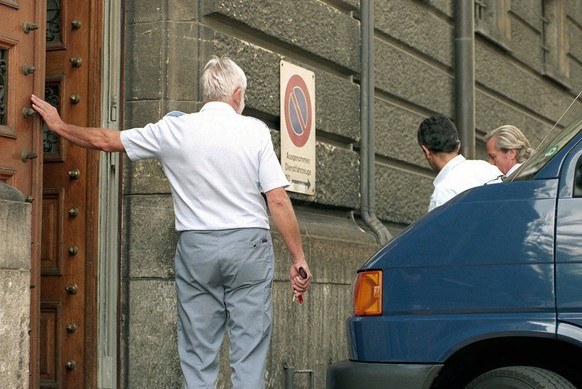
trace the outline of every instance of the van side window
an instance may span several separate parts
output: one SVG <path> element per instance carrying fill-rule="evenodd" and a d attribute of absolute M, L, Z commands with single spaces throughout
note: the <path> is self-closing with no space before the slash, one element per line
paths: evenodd
<path fill-rule="evenodd" d="M 576 165 L 575 175 L 574 180 L 574 184 L 573 197 L 582 197 L 582 156 L 581 156 L 578 161 Z"/>

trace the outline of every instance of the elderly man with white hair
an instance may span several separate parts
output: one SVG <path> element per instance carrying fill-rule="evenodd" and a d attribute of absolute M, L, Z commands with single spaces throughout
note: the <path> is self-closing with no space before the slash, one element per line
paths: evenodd
<path fill-rule="evenodd" d="M 489 158 L 489 163 L 498 167 L 505 176 L 509 176 L 519 168 L 530 156 L 534 150 L 530 147 L 530 143 L 523 133 L 516 127 L 512 125 L 504 125 L 493 130 L 486 134 L 485 138 L 486 142 L 486 148 Z"/>
<path fill-rule="evenodd" d="M 83 147 L 111 152 L 126 152 L 130 160 L 155 159 L 160 162 L 171 186 L 176 229 L 180 233 L 175 256 L 175 271 L 177 298 L 178 350 L 187 389 L 214 388 L 217 380 L 220 348 L 226 327 L 230 342 L 230 359 L 232 387 L 236 389 L 264 388 L 263 375 L 272 329 L 272 284 L 274 269 L 274 251 L 269 229 L 268 209 L 291 255 L 292 262 L 289 272 L 292 291 L 298 296 L 307 291 L 312 278 L 302 246 L 298 224 L 291 202 L 284 188 L 289 185 L 275 154 L 269 129 L 261 120 L 242 115 L 247 79 L 242 69 L 230 59 L 214 57 L 205 65 L 200 82 L 204 107 L 197 113 L 170 112 L 156 123 L 119 132 L 104 128 L 86 128 L 64 123 L 55 108 L 35 95 L 31 97 L 33 107 L 43 118 L 49 129 L 66 139 Z"/>

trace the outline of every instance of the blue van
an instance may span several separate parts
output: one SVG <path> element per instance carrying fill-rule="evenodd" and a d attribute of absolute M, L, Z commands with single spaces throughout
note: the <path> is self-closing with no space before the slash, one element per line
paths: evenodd
<path fill-rule="evenodd" d="M 470 189 L 430 212 L 377 252 L 359 269 L 354 286 L 354 314 L 348 320 L 349 359 L 330 365 L 327 372 L 327 389 L 422 388 L 582 388 L 582 119 L 560 131 L 558 135 L 544 142 L 526 163 L 503 183 Z"/>

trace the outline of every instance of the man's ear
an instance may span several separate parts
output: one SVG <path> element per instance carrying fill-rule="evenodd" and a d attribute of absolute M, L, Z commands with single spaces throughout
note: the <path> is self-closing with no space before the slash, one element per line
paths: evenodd
<path fill-rule="evenodd" d="M 427 159 L 429 159 L 432 153 L 431 152 L 427 147 L 428 146 L 422 145 L 421 146 L 421 147 Z"/>
<path fill-rule="evenodd" d="M 510 149 L 506 152 L 509 154 L 511 160 L 517 160 L 517 150 L 515 149 Z"/>
<path fill-rule="evenodd" d="M 243 89 L 239 87 L 240 88 L 236 88 L 231 97 L 231 106 L 240 114 L 244 108 L 243 104 L 244 100 L 244 91 Z"/>
<path fill-rule="evenodd" d="M 236 88 L 232 95 L 231 99 L 232 103 L 238 106 L 241 100 L 241 88 Z"/>

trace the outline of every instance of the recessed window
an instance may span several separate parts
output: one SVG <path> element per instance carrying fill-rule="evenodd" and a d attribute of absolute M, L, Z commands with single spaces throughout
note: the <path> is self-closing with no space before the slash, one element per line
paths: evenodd
<path fill-rule="evenodd" d="M 510 0 L 474 0 L 475 4 L 475 31 L 502 48 L 509 50 L 509 42 L 511 34 L 511 28 L 509 16 Z"/>
<path fill-rule="evenodd" d="M 542 43 L 543 63 L 544 65 L 543 74 L 569 87 L 569 67 L 567 55 L 568 51 L 568 42 L 566 12 L 566 4 L 565 0 L 542 0 Z"/>

